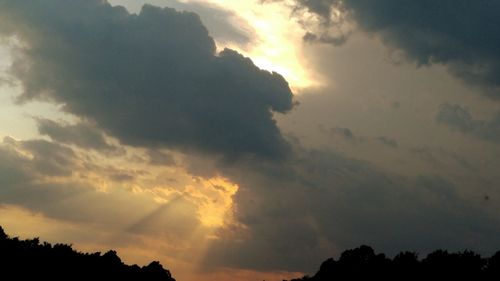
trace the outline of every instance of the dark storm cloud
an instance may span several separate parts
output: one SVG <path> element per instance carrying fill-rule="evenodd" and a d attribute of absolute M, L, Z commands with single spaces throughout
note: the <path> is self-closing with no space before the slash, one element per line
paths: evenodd
<path fill-rule="evenodd" d="M 109 154 L 123 154 L 124 150 L 109 144 L 106 140 L 102 131 L 88 123 L 78 123 L 73 125 L 63 124 L 47 119 L 40 118 L 36 120 L 38 128 L 40 134 L 49 136 L 52 140 L 66 144 L 72 144 L 84 148 L 92 149 Z"/>
<path fill-rule="evenodd" d="M 448 126 L 465 134 L 467 134 L 483 140 L 498 143 L 500 143 L 500 112 L 499 112 L 489 120 L 479 120 L 474 118 L 467 109 L 459 105 L 446 104 L 442 104 L 436 117 L 437 122 Z"/>
<path fill-rule="evenodd" d="M 500 98 L 500 37 L 497 32 L 500 28 L 500 1 L 480 0 L 475 1 L 463 0 L 381 0 L 377 1 L 367 0 L 297 0 L 298 5 L 320 16 L 330 25 L 342 24 L 331 20 L 333 7 L 340 8 L 348 13 L 347 17 L 352 19 L 365 31 L 379 36 L 387 45 L 404 51 L 408 59 L 419 65 L 442 64 L 446 65 L 450 72 L 470 84 L 484 87 L 489 95 L 496 98 Z"/>
<path fill-rule="evenodd" d="M 297 149 L 294 158 L 284 166 L 274 163 L 250 163 L 223 168 L 225 174 L 238 183 L 240 188 L 234 199 L 237 207 L 233 216 L 246 228 L 230 227 L 219 234 L 222 239 L 215 241 L 207 255 L 206 264 L 269 270 L 299 270 L 312 272 L 320 261 L 340 253 L 343 249 L 368 244 L 391 255 L 405 249 L 423 253 L 439 248 L 458 250 L 467 248 L 487 252 L 499 247 L 500 222 L 477 206 L 460 197 L 455 185 L 445 178 L 433 175 L 422 175 L 414 179 L 388 174 L 367 163 L 350 159 L 328 151 Z"/>
<path fill-rule="evenodd" d="M 283 138 L 272 116 L 273 112 L 286 112 L 293 107 L 292 94 L 287 83 L 282 76 L 259 69 L 247 58 L 232 50 L 226 49 L 217 55 L 214 42 L 196 14 L 185 12 L 181 13 L 169 8 L 162 9 L 146 5 L 138 15 L 130 14 L 123 8 L 110 6 L 106 1 L 93 0 L 64 1 L 60 0 L 40 1 L 5 1 L 0 1 L 0 33 L 4 36 L 16 36 L 23 42 L 15 52 L 15 60 L 11 71 L 22 83 L 24 91 L 19 100 L 47 99 L 64 104 L 64 110 L 94 122 L 108 134 L 117 138 L 123 143 L 138 146 L 172 147 L 177 149 L 192 150 L 221 154 L 231 158 L 246 154 L 272 158 L 282 157 L 288 153 L 289 147 Z"/>

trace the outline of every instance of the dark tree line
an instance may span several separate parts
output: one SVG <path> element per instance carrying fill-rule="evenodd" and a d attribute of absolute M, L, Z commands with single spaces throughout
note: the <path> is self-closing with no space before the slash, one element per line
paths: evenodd
<path fill-rule="evenodd" d="M 114 251 L 109 251 L 104 254 L 98 253 L 81 253 L 74 250 L 70 245 L 60 244 L 51 245 L 45 242 L 41 243 L 38 238 L 33 239 L 21 240 L 17 238 L 10 238 L 0 226 L 0 280 L 120 280 L 155 281 L 175 281 L 168 270 L 164 269 L 160 263 L 156 261 L 151 262 L 149 265 L 141 267 L 137 265 L 128 265 L 124 264 Z"/>
<path fill-rule="evenodd" d="M 115 251 L 110 250 L 104 254 L 98 253 L 81 253 L 74 250 L 70 245 L 41 243 L 38 238 L 22 240 L 9 237 L 0 226 L 0 280 L 120 280 L 155 281 L 175 281 L 168 270 L 164 269 L 160 263 L 155 261 L 146 266 L 130 265 L 124 264 L 117 255 Z M 500 280 L 500 251 L 486 259 L 471 251 L 452 253 L 442 250 L 436 250 L 420 260 L 415 252 L 402 252 L 391 259 L 382 254 L 376 254 L 370 246 L 364 246 L 345 251 L 341 255 L 338 260 L 331 258 L 322 263 L 318 272 L 313 276 L 305 276 L 291 281 L 386 280 L 403 280 L 407 281 L 420 280 Z"/>
<path fill-rule="evenodd" d="M 318 272 L 312 277 L 306 276 L 290 281 L 363 280 L 475 280 L 500 280 L 500 250 L 488 258 L 484 258 L 477 254 L 471 251 L 465 251 L 456 253 L 452 253 L 442 250 L 437 250 L 427 255 L 424 259 L 420 260 L 415 252 L 401 252 L 392 259 L 388 258 L 383 254 L 376 254 L 371 247 L 363 245 L 361 247 L 349 250 L 343 252 L 338 260 L 332 258 L 328 259 L 322 263 Z"/>

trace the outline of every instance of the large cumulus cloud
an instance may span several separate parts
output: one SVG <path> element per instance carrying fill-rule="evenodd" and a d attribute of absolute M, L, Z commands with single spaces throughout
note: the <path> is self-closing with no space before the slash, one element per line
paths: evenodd
<path fill-rule="evenodd" d="M 283 76 L 258 69 L 251 60 L 228 48 L 216 55 L 215 44 L 196 14 L 185 12 L 181 13 L 169 8 L 163 9 L 146 5 L 138 15 L 128 13 L 124 8 L 111 6 L 106 1 L 94 0 L 65 1 L 59 0 L 33 1 L 0 1 L 0 35 L 5 36 L 16 36 L 20 42 L 15 52 L 15 60 L 10 72 L 22 82 L 24 91 L 19 100 L 46 99 L 63 104 L 65 110 L 95 123 L 111 135 L 117 137 L 122 143 L 139 146 L 167 146 L 180 149 L 222 154 L 231 157 L 248 154 L 272 158 L 283 157 L 289 149 L 272 117 L 273 112 L 285 112 L 293 108 L 292 94 Z"/>
<path fill-rule="evenodd" d="M 450 72 L 470 84 L 479 86 L 485 89 L 487 94 L 496 98 L 500 97 L 500 38 L 497 33 L 500 28 L 500 2 L 485 0 L 472 1 L 464 0 L 381 0 L 377 1 L 365 0 L 296 0 L 298 6 L 306 9 L 324 19 L 323 24 L 329 26 L 342 24 L 346 21 L 332 20 L 338 15 L 333 11 L 338 10 L 343 11 L 344 15 L 343 19 L 353 19 L 361 29 L 381 38 L 384 43 L 391 47 L 403 50 L 409 60 L 419 65 L 440 64 L 446 65 Z"/>
<path fill-rule="evenodd" d="M 147 3 L 152 5 L 161 7 L 165 6 L 173 8 L 179 11 L 186 11 L 193 12 L 200 16 L 202 21 L 216 41 L 224 44 L 229 43 L 236 43 L 242 46 L 245 46 L 252 43 L 254 34 L 252 27 L 246 22 L 233 12 L 228 10 L 221 6 L 211 3 L 194 1 L 196 2 L 184 2 L 176 0 L 112 0 L 108 1 L 113 5 L 116 4 L 126 6 L 129 11 L 134 12 L 140 11 L 142 6 Z"/>

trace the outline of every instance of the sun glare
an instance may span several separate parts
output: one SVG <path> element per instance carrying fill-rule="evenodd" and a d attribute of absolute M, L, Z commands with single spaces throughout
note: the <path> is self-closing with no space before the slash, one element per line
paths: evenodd
<path fill-rule="evenodd" d="M 251 46 L 240 46 L 236 45 L 228 46 L 221 46 L 232 48 L 237 50 L 245 55 L 250 57 L 257 66 L 263 69 L 276 72 L 284 76 L 295 93 L 299 93 L 301 89 L 307 88 L 319 84 L 313 77 L 314 75 L 308 69 L 304 59 L 301 56 L 301 51 L 303 31 L 301 26 L 294 20 L 289 17 L 284 17 L 281 15 L 291 14 L 290 8 L 278 3 L 268 3 L 264 5 L 255 0 L 243 0 L 239 1 L 223 0 L 209 0 L 212 2 L 233 11 L 253 28 L 257 36 L 251 44 Z"/>

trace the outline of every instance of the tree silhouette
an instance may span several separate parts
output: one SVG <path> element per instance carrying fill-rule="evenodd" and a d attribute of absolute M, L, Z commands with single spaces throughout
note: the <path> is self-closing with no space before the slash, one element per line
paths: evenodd
<path fill-rule="evenodd" d="M 392 259 L 387 258 L 384 254 L 376 254 L 371 247 L 364 245 L 357 248 L 344 251 L 338 260 L 330 258 L 322 263 L 318 272 L 313 277 L 305 276 L 291 281 L 371 280 L 484 280 L 500 280 L 500 251 L 489 258 L 483 258 L 479 255 L 471 251 L 466 251 L 455 253 L 450 253 L 444 250 L 437 250 L 429 254 L 421 262 L 418 258 L 418 254 L 413 252 L 402 252 L 398 254 Z"/>
<path fill-rule="evenodd" d="M 111 250 L 104 254 L 98 253 L 81 253 L 74 250 L 71 245 L 61 244 L 52 245 L 45 242 L 41 243 L 38 238 L 23 240 L 9 237 L 0 225 L 0 280 L 113 280 L 176 281 L 167 270 L 157 261 L 153 261 L 148 266 L 128 265 L 124 264 L 115 251 Z M 489 258 L 483 258 L 479 255 L 471 251 L 452 253 L 442 250 L 433 251 L 420 261 L 416 252 L 401 252 L 391 259 L 380 253 L 378 254 L 369 246 L 363 245 L 357 248 L 344 251 L 337 260 L 331 257 L 322 263 L 318 272 L 313 277 L 307 276 L 290 281 L 372 280 L 403 280 L 408 281 L 419 280 L 500 280 L 500 250 Z"/>
<path fill-rule="evenodd" d="M 52 245 L 45 242 L 41 244 L 38 238 L 23 240 L 16 238 L 10 238 L 0 225 L 0 280 L 114 280 L 175 281 L 168 270 L 164 269 L 162 265 L 156 261 L 151 262 L 149 265 L 141 267 L 134 265 L 130 266 L 123 263 L 115 251 L 111 250 L 102 255 L 99 252 L 95 253 L 81 253 L 74 250 L 71 245 L 61 244 Z"/>
<path fill-rule="evenodd" d="M 393 279 L 408 280 L 417 280 L 417 276 L 419 276 L 419 272 L 421 272 L 421 265 L 418 259 L 418 254 L 413 252 L 401 252 L 394 257 L 392 261 L 391 268 L 391 275 Z"/>

